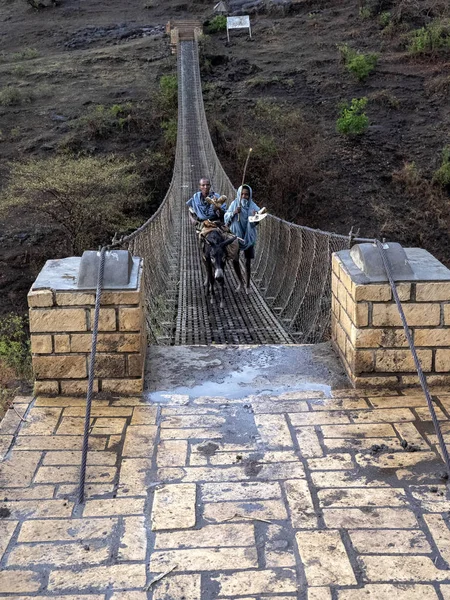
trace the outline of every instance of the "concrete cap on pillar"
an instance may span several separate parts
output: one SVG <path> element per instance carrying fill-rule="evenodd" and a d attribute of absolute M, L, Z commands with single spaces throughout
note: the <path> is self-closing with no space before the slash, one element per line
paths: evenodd
<path fill-rule="evenodd" d="M 388 280 L 380 252 L 375 244 L 369 243 L 355 244 L 350 251 L 350 257 L 358 268 L 370 279 L 379 281 L 382 280 Z M 394 280 L 407 280 L 414 279 L 414 274 L 405 251 L 399 243 L 391 242 L 383 244 L 390 264 Z"/>
<path fill-rule="evenodd" d="M 128 250 L 114 250 L 105 252 L 105 260 L 103 284 L 103 289 L 114 289 L 127 287 L 130 283 L 130 279 L 133 267 L 133 258 L 131 254 Z M 77 288 L 88 289 L 96 288 L 100 261 L 100 252 L 94 251 L 85 251 L 81 258 L 77 283 Z"/>

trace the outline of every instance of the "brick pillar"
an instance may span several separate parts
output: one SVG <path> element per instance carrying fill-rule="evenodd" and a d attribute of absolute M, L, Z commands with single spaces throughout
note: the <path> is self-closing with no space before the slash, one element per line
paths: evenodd
<path fill-rule="evenodd" d="M 376 386 L 398 386 L 419 385 L 418 377 L 389 283 L 361 282 L 364 278 L 352 262 L 348 251 L 334 253 L 332 259 L 332 341 L 341 358 L 350 379 L 355 387 Z M 396 286 L 417 351 L 418 356 L 430 385 L 450 385 L 450 271 L 426 251 L 417 249 L 404 249 L 414 271 L 414 280 L 397 283 Z"/>
<path fill-rule="evenodd" d="M 77 290 L 75 283 L 80 257 L 54 261 L 48 261 L 28 294 L 33 369 L 35 376 L 35 394 L 83 395 L 87 392 L 89 359 L 92 343 L 92 328 L 94 319 L 95 291 Z M 108 392 L 129 395 L 140 394 L 143 388 L 146 339 L 143 293 L 142 264 L 136 270 L 135 289 L 107 290 L 102 291 L 94 388 L 94 392 Z"/>

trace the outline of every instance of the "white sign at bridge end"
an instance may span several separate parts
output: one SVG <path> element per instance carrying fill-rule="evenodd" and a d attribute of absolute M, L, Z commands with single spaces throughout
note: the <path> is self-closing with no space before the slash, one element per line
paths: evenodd
<path fill-rule="evenodd" d="M 248 28 L 249 32 L 250 39 L 252 39 L 250 20 L 250 17 L 247 15 L 243 16 L 233 17 L 227 17 L 227 34 L 228 42 L 230 41 L 229 30 L 231 29 L 235 29 Z"/>

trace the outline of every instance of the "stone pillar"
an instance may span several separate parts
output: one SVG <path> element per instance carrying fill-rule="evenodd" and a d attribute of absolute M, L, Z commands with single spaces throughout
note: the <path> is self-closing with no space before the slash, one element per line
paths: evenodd
<path fill-rule="evenodd" d="M 389 283 L 366 275 L 353 261 L 349 249 L 332 254 L 332 339 L 354 387 L 379 386 L 383 387 L 419 385 L 418 377 L 400 318 Z M 429 253 L 420 249 L 404 249 L 412 275 L 409 280 L 395 283 L 422 366 L 430 385 L 450 385 L 450 271 Z"/>
<path fill-rule="evenodd" d="M 73 257 L 67 259 L 47 261 L 28 295 L 33 370 L 35 375 L 35 394 L 58 395 L 85 395 L 87 390 L 89 360 L 92 343 L 92 329 L 94 318 L 95 290 L 77 289 L 77 280 L 81 258 Z M 106 289 L 102 291 L 94 387 L 94 392 L 108 392 L 129 395 L 140 394 L 143 388 L 145 355 L 147 347 L 144 311 L 142 260 L 134 257 L 130 284 L 122 289 Z"/>

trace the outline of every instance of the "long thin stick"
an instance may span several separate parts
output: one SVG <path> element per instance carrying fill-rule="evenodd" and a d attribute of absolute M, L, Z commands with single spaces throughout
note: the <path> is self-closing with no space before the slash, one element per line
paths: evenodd
<path fill-rule="evenodd" d="M 16 414 L 20 419 L 23 422 L 28 422 L 26 418 L 18 412 L 14 405 L 14 404 L 13 400 L 8 400 L 7 399 L 6 404 L 8 407 L 8 408 L 13 409 Z"/>
<path fill-rule="evenodd" d="M 241 201 L 242 195 L 242 188 L 245 182 L 245 177 L 248 164 L 251 152 L 252 152 L 252 148 L 249 148 L 249 149 L 244 167 L 243 174 L 242 182 L 240 187 L 239 202 L 239 206 L 241 209 L 242 205 L 242 199 Z M 240 221 L 240 213 L 238 213 L 238 221 Z"/>
<path fill-rule="evenodd" d="M 149 584 L 144 587 L 144 591 L 149 591 L 151 586 L 153 585 L 169 574 L 174 570 L 176 569 L 178 565 L 175 565 L 167 571 L 157 576 L 149 582 Z"/>

